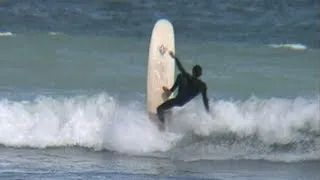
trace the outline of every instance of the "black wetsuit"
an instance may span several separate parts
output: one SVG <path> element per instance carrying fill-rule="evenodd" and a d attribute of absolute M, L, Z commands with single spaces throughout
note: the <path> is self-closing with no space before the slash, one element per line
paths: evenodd
<path fill-rule="evenodd" d="M 160 121 L 164 122 L 164 111 L 169 109 L 175 106 L 182 106 L 188 102 L 200 93 L 202 94 L 203 102 L 207 111 L 209 111 L 209 107 L 207 95 L 207 87 L 205 83 L 199 79 L 186 72 L 177 58 L 175 56 L 175 60 L 178 68 L 181 72 L 177 77 L 175 82 L 173 86 L 170 90 L 171 94 L 178 86 L 178 93 L 176 97 L 168 100 L 162 104 L 157 108 L 157 115 Z"/>

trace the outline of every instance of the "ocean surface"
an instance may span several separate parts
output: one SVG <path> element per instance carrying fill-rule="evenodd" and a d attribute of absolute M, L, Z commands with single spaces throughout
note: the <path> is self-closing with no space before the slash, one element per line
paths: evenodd
<path fill-rule="evenodd" d="M 163 0 L 51 0 L 0 0 L 0 179 L 50 179 L 54 180 L 77 179 L 171 179 L 264 180 L 294 180 L 299 179 L 320 180 L 320 154 L 320 4 L 319 0 L 238 0 L 234 1 L 220 0 L 203 0 L 199 1 L 177 0 L 173 1 Z M 211 113 L 205 112 L 200 96 L 183 107 L 173 108 L 173 118 L 167 123 L 167 132 L 159 132 L 156 126 L 147 117 L 145 101 L 147 60 L 150 36 L 154 23 L 161 18 L 169 19 L 174 26 L 177 55 L 186 69 L 190 70 L 195 63 L 203 67 L 203 80 L 207 83 Z"/>

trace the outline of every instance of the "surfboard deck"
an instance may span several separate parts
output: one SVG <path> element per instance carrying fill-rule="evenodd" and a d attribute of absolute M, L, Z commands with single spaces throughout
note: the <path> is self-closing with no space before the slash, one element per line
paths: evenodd
<path fill-rule="evenodd" d="M 157 107 L 167 100 L 172 97 L 167 97 L 162 88 L 163 86 L 171 88 L 174 82 L 174 74 L 175 64 L 174 60 L 170 57 L 169 53 L 170 51 L 175 52 L 175 42 L 174 31 L 173 26 L 169 20 L 165 19 L 159 19 L 155 24 L 152 31 L 149 47 L 148 63 L 147 78 L 147 110 L 150 120 L 154 122 L 158 125 L 159 129 L 164 130 L 164 125 L 156 116 L 157 111 Z"/>

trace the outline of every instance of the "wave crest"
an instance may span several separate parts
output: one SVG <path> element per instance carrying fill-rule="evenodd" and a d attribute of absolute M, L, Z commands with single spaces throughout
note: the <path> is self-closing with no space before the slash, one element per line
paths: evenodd
<path fill-rule="evenodd" d="M 211 113 L 206 113 L 201 102 L 194 100 L 182 108 L 175 108 L 172 115 L 172 119 L 168 121 L 168 132 L 161 133 L 147 117 L 144 104 L 138 101 L 122 102 L 106 94 L 98 94 L 93 96 L 84 96 L 55 98 L 42 96 L 30 101 L 12 101 L 5 99 L 0 100 L 0 143 L 7 146 L 20 147 L 25 146 L 39 148 L 67 146 L 78 146 L 92 148 L 96 150 L 106 149 L 119 152 L 139 155 L 159 151 L 164 153 L 169 152 L 177 158 L 185 160 L 210 159 L 235 159 L 239 158 L 250 159 L 272 159 L 279 158 L 287 161 L 289 158 L 280 158 L 294 155 L 300 157 L 292 159 L 319 159 L 320 146 L 320 120 L 318 99 L 306 99 L 301 97 L 294 99 L 281 99 L 277 98 L 261 99 L 253 97 L 245 101 L 223 100 L 211 101 Z"/>

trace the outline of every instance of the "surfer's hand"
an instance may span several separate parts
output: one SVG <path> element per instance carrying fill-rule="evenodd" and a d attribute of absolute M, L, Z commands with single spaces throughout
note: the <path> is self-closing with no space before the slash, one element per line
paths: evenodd
<path fill-rule="evenodd" d="M 173 58 L 175 58 L 175 56 L 171 50 L 169 53 L 169 55 Z"/>
<path fill-rule="evenodd" d="M 162 88 L 164 92 L 168 97 L 171 93 L 170 89 L 166 88 L 168 87 L 163 86 Z"/>
<path fill-rule="evenodd" d="M 167 92 L 171 92 L 170 89 L 164 86 L 162 88 L 164 92 L 169 93 Z"/>

